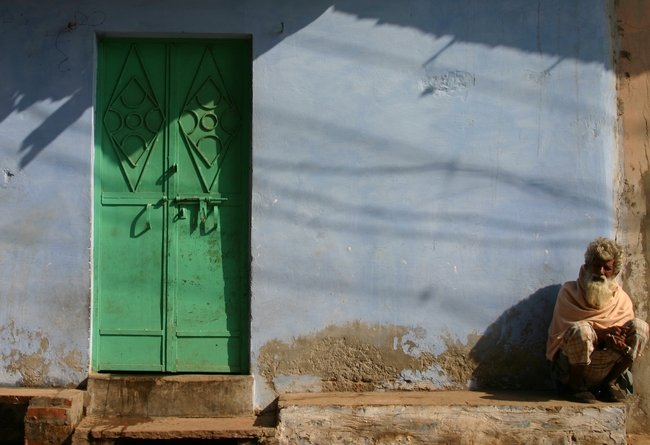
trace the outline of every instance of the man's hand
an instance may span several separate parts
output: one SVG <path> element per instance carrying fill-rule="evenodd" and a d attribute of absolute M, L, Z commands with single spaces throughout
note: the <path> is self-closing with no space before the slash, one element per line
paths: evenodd
<path fill-rule="evenodd" d="M 599 342 L 605 342 L 606 346 L 614 349 L 618 351 L 625 351 L 629 348 L 625 341 L 628 330 L 628 328 L 621 326 L 613 326 L 608 328 L 600 330 L 596 330 L 597 337 Z"/>

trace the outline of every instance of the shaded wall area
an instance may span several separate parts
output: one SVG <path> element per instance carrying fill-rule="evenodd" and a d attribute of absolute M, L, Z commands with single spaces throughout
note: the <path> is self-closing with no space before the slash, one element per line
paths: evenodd
<path fill-rule="evenodd" d="M 648 321 L 650 270 L 648 266 L 650 258 L 650 181 L 650 52 L 650 5 L 644 0 L 617 0 L 616 4 L 617 64 L 618 88 L 618 113 L 621 132 L 619 137 L 620 165 L 619 181 L 620 185 L 617 209 L 618 223 L 617 237 L 625 246 L 628 255 L 628 263 L 622 274 L 624 287 L 634 301 L 636 316 Z M 636 394 L 629 403 L 631 412 L 628 421 L 628 431 L 650 431 L 648 416 L 650 412 L 650 356 L 647 352 L 633 366 Z"/>

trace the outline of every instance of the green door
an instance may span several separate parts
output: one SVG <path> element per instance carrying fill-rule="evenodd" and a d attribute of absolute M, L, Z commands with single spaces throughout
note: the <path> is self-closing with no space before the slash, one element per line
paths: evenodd
<path fill-rule="evenodd" d="M 251 72 L 251 46 L 249 40 L 226 39 L 205 41 L 175 40 L 114 39 L 99 41 L 96 125 L 94 233 L 93 370 L 115 370 L 248 373 L 248 274 Z"/>

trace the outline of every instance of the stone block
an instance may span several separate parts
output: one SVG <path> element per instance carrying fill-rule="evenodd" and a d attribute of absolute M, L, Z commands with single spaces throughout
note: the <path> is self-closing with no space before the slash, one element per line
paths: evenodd
<path fill-rule="evenodd" d="M 523 400 L 521 395 L 495 394 L 461 391 L 423 393 L 375 393 L 360 395 L 341 394 L 303 395 L 280 396 L 279 409 L 278 440 L 281 445 L 296 444 L 416 444 L 502 445 L 521 444 L 543 444 L 625 445 L 625 426 L 626 410 L 623 404 L 604 404 L 582 405 L 552 399 L 550 395 Z"/>
<path fill-rule="evenodd" d="M 153 417 L 177 416 L 175 417 L 232 417 L 253 415 L 253 376 L 199 375 L 126 375 L 92 374 L 88 382 L 88 391 L 90 395 L 89 415 L 98 416 Z"/>
<path fill-rule="evenodd" d="M 274 445 L 273 441 L 259 442 L 263 438 L 274 438 L 276 432 L 275 427 L 275 419 L 261 419 L 252 415 L 251 417 L 206 418 L 150 417 L 145 418 L 129 417 L 86 417 L 77 427 L 73 436 L 73 445 L 99 444 L 103 441 L 138 440 L 214 440 L 227 439 L 236 440 L 242 442 L 263 443 L 267 445 Z"/>

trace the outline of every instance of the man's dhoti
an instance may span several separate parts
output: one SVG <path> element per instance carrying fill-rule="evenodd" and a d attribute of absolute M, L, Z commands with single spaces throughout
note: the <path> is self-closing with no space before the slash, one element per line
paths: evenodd
<path fill-rule="evenodd" d="M 585 385 L 591 390 L 599 388 L 605 378 L 617 362 L 626 355 L 633 360 L 639 357 L 646 346 L 650 329 L 647 323 L 640 319 L 636 318 L 627 322 L 624 326 L 628 328 L 626 339 L 626 343 L 628 347 L 626 351 L 619 351 L 608 347 L 602 342 L 598 342 L 597 335 L 591 324 L 586 321 L 575 322 L 565 332 L 558 352 L 552 365 L 552 378 L 566 385 L 569 379 L 570 365 L 588 365 L 584 375 Z"/>

